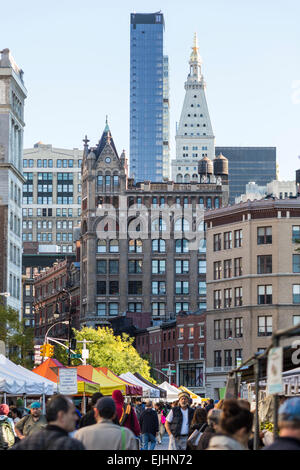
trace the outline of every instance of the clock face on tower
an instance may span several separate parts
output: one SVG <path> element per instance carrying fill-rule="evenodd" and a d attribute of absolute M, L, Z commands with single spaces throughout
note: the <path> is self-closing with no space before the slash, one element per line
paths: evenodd
<path fill-rule="evenodd" d="M 110 163 L 111 162 L 111 158 L 110 157 L 106 157 L 105 161 L 106 163 Z"/>

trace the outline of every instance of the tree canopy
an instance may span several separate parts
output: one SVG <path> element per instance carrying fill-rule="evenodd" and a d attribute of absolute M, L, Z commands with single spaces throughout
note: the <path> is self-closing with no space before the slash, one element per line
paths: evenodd
<path fill-rule="evenodd" d="M 120 336 L 115 336 L 113 330 L 108 327 L 104 327 L 96 329 L 86 327 L 79 331 L 73 329 L 74 335 L 77 341 L 87 340 L 94 342 L 86 344 L 89 351 L 89 358 L 86 362 L 95 367 L 107 367 L 113 372 L 118 375 L 128 372 L 134 373 L 138 372 L 146 379 L 154 383 L 154 379 L 150 375 L 150 366 L 147 360 L 143 359 L 134 347 L 133 344 L 134 339 L 124 333 Z M 59 354 L 56 354 L 56 357 L 63 362 L 66 362 L 67 352 L 61 350 Z M 81 352 L 83 343 L 77 343 L 76 353 Z M 74 365 L 78 365 L 79 361 L 75 359 L 71 361 Z"/>

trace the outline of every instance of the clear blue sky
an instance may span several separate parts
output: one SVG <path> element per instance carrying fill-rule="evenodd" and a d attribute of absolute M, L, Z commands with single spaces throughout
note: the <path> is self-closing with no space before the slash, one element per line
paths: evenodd
<path fill-rule="evenodd" d="M 203 61 L 203 71 L 207 85 L 207 98 L 217 145 L 276 146 L 281 179 L 294 179 L 294 172 L 300 165 L 300 57 L 299 0 L 210 0 L 162 0 L 158 1 L 130 0 L 59 0 L 45 1 L 31 0 L 10 2 L 2 2 L 0 13 L 0 49 L 9 48 L 17 63 L 24 71 L 24 78 L 28 93 L 26 108 L 25 148 L 31 147 L 38 141 L 65 148 L 82 147 L 82 140 L 86 132 L 93 146 L 99 139 L 105 126 L 106 113 L 119 153 L 124 147 L 129 155 L 129 65 L 130 13 L 163 11 L 165 18 L 165 53 L 169 55 L 170 66 L 171 140 L 173 158 L 175 149 L 175 124 L 179 119 L 184 96 L 184 84 L 188 71 L 188 63 L 194 32 L 197 32 L 200 51 Z"/>

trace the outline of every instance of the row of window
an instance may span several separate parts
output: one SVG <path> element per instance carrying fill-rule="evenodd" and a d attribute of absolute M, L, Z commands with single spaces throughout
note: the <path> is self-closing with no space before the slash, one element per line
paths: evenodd
<path fill-rule="evenodd" d="M 80 208 L 76 209 L 68 208 L 57 208 L 56 211 L 56 217 L 72 217 L 76 215 L 79 216 L 81 215 L 81 210 Z M 51 207 L 51 209 L 43 208 L 37 208 L 36 211 L 36 216 L 39 217 L 52 217 L 53 211 Z M 22 211 L 23 217 L 33 217 L 33 209 L 31 208 L 23 208 Z"/>
<path fill-rule="evenodd" d="M 56 162 L 56 167 L 59 168 L 73 168 L 74 166 L 74 160 L 72 159 L 57 159 Z M 39 168 L 53 168 L 53 159 L 37 159 L 36 162 L 36 167 Z M 32 159 L 23 159 L 23 168 L 33 168 L 34 166 L 34 160 Z M 81 169 L 82 159 L 78 159 L 80 160 L 77 160 L 77 167 Z"/>
<path fill-rule="evenodd" d="M 96 306 L 97 310 L 97 316 L 113 315 L 117 315 L 119 311 L 119 304 L 115 302 L 111 303 L 101 302 L 97 302 Z M 153 302 L 151 305 L 151 311 L 153 316 L 165 316 L 167 312 L 166 309 L 166 303 L 162 302 Z M 176 314 L 182 311 L 189 311 L 189 302 L 176 302 L 174 306 Z M 131 302 L 128 305 L 128 312 L 142 312 L 142 302 L 137 303 Z M 202 304 L 199 304 L 199 309 L 202 309 Z"/>
<path fill-rule="evenodd" d="M 9 254 L 10 252 L 9 258 L 10 262 L 11 262 L 17 266 L 20 266 L 21 264 L 21 250 L 17 246 L 12 243 L 10 243 L 10 249 Z"/>
<path fill-rule="evenodd" d="M 224 289 L 223 297 L 224 301 L 223 308 L 229 308 L 233 306 L 242 306 L 243 304 L 242 287 L 237 287 L 233 289 L 232 288 Z M 268 304 L 272 304 L 272 285 L 258 285 L 257 288 L 257 304 L 260 305 Z M 213 300 L 215 309 L 219 309 L 222 308 L 222 290 L 214 290 L 214 296 Z M 300 304 L 300 284 L 294 284 L 292 287 L 292 294 L 293 304 Z M 234 304 L 232 296 L 234 290 Z"/>
<path fill-rule="evenodd" d="M 235 338 L 239 338 L 243 337 L 243 318 L 239 318 L 229 319 L 225 319 L 223 324 L 224 328 L 224 339 Z M 217 340 L 222 339 L 222 332 L 221 325 L 222 321 L 218 319 L 214 321 L 214 339 Z"/>
<path fill-rule="evenodd" d="M 71 196 L 67 196 L 61 197 L 63 196 L 57 196 L 57 200 L 56 203 L 61 205 L 64 204 L 76 204 L 75 199 Z M 37 199 L 37 204 L 42 204 L 46 205 L 55 203 L 52 196 L 38 196 Z M 31 205 L 34 203 L 33 200 L 33 196 L 23 196 L 23 204 L 26 205 Z M 77 205 L 81 205 L 81 196 L 77 196 Z"/>
<path fill-rule="evenodd" d="M 108 272 L 111 274 L 118 274 L 119 270 L 119 260 L 110 260 L 102 259 L 97 261 L 96 269 L 98 274 L 107 274 L 107 262 L 108 262 L 109 270 Z M 166 274 L 166 260 L 157 259 L 153 259 L 151 264 L 153 265 L 151 270 L 152 274 Z M 128 260 L 128 274 L 137 274 L 142 273 L 142 260 Z M 175 260 L 175 274 L 187 274 L 189 271 L 189 260 Z M 198 260 L 198 274 L 206 274 L 206 260 Z M 66 233 L 61 235 L 67 235 Z M 115 248 L 115 245 L 111 246 Z"/>
<path fill-rule="evenodd" d="M 233 232 L 229 231 L 223 233 L 223 247 L 224 250 L 233 248 L 232 247 L 232 233 Z M 214 235 L 213 245 L 214 249 L 214 251 L 218 251 L 222 250 L 222 234 L 220 233 L 219 233 Z M 242 230 L 235 230 L 234 233 L 234 247 L 237 248 L 242 246 Z"/>
<path fill-rule="evenodd" d="M 234 352 L 230 349 L 231 350 L 225 350 L 223 351 L 219 350 L 215 350 L 214 353 L 214 367 L 222 367 L 223 364 L 222 355 L 224 352 L 224 366 L 227 367 L 232 367 L 233 365 L 233 358 L 232 353 Z M 241 349 L 236 349 L 234 350 L 235 360 L 235 366 L 236 366 L 240 365 L 243 355 L 243 350 Z"/>
<path fill-rule="evenodd" d="M 14 181 L 11 181 L 10 186 L 10 199 L 16 203 L 20 208 L 21 205 L 21 189 L 17 187 L 17 185 L 12 182 Z"/>
<path fill-rule="evenodd" d="M 98 240 L 97 245 L 97 253 L 119 252 L 119 240 Z M 128 241 L 128 253 L 143 253 L 143 244 L 142 240 L 138 239 L 132 239 Z M 189 241 L 186 239 L 177 239 L 175 242 L 175 253 L 189 253 Z M 166 240 L 162 239 L 153 239 L 152 242 L 152 252 L 165 253 L 166 251 Z M 199 243 L 199 253 L 206 253 L 206 239 L 201 239 Z"/>

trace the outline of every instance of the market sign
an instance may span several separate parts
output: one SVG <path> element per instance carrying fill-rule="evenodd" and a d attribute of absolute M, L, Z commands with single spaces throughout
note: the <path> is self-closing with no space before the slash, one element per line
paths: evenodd
<path fill-rule="evenodd" d="M 273 394 L 283 393 L 283 381 L 282 377 L 283 361 L 283 351 L 282 347 L 277 347 L 275 348 L 271 348 L 268 354 L 267 373 L 267 393 L 272 395 Z"/>
<path fill-rule="evenodd" d="M 77 382 L 77 369 L 75 368 L 60 368 L 59 371 L 59 393 L 66 395 L 74 395 L 78 393 Z"/>

